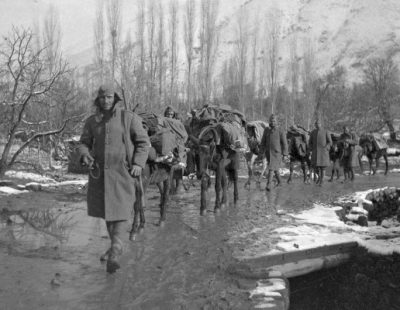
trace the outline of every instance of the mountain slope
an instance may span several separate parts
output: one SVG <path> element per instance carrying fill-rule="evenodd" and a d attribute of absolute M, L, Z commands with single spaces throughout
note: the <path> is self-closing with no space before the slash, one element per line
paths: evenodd
<path fill-rule="evenodd" d="M 280 14 L 281 31 L 279 46 L 279 64 L 281 72 L 285 72 L 290 53 L 289 44 L 294 36 L 297 40 L 297 56 L 301 59 L 306 41 L 311 42 L 315 55 L 315 66 L 318 72 L 322 74 L 336 65 L 343 65 L 348 71 L 349 81 L 359 80 L 362 72 L 361 67 L 369 57 L 382 56 L 389 51 L 395 55 L 395 61 L 400 64 L 400 1 L 396 0 L 271 0 L 221 0 L 220 5 L 219 25 L 221 31 L 217 62 L 215 69 L 215 74 L 221 70 L 223 62 L 233 54 L 237 38 L 238 18 L 240 11 L 244 9 L 246 16 L 244 25 L 250 38 L 256 29 L 260 36 L 259 45 L 266 44 L 267 33 L 265 24 L 271 13 Z M 93 58 L 93 49 L 88 46 L 82 47 L 82 51 L 70 56 L 72 63 L 78 66 L 86 66 Z M 179 47 L 182 56 L 185 51 L 182 38 Z M 135 26 L 130 22 L 131 24 L 124 25 L 125 29 Z M 182 13 L 178 16 L 182 19 Z M 184 63 L 183 58 L 180 63 Z"/>

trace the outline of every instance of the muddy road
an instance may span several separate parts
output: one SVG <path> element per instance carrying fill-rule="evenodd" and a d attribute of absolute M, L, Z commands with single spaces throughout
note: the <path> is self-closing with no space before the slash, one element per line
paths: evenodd
<path fill-rule="evenodd" d="M 204 216 L 199 216 L 199 183 L 195 184 L 189 191 L 171 198 L 165 225 L 161 227 L 157 226 L 159 216 L 157 191 L 152 187 L 148 196 L 146 211 L 146 228 L 133 242 L 129 242 L 127 233 L 121 270 L 111 276 L 105 272 L 105 266 L 98 258 L 110 246 L 104 222 L 87 216 L 85 194 L 75 186 L 7 196 L 0 196 L 0 291 L 1 309 L 250 309 L 255 306 L 249 298 L 249 290 L 255 286 L 255 281 L 247 280 L 230 273 L 226 267 L 236 264 L 242 257 L 251 257 L 252 253 L 267 252 L 270 245 L 277 241 L 268 238 L 267 232 L 287 223 L 288 218 L 280 215 L 289 212 L 302 211 L 311 207 L 313 202 L 329 202 L 340 196 L 356 191 L 387 186 L 399 186 L 399 173 L 391 173 L 387 176 L 357 176 L 355 183 L 326 182 L 324 187 L 303 184 L 300 178 L 295 178 L 291 185 L 285 185 L 269 193 L 265 192 L 263 183 L 261 189 L 253 185 L 250 191 L 244 189 L 244 179 L 240 180 L 240 199 L 236 206 L 231 203 L 216 216 L 213 212 L 214 190 L 210 190 L 209 212 Z M 257 234 L 257 228 L 263 228 L 263 235 Z"/>

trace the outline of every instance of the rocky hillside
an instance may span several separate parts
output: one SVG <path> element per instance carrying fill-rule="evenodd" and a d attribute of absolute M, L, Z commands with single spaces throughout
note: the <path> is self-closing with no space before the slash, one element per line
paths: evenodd
<path fill-rule="evenodd" d="M 255 30 L 259 32 L 259 41 L 260 49 L 265 48 L 267 33 L 265 21 L 271 21 L 271 15 L 279 16 L 278 21 L 280 25 L 279 58 L 280 72 L 285 72 L 290 53 L 289 46 L 291 40 L 296 36 L 298 60 L 302 59 L 305 41 L 310 42 L 315 54 L 315 66 L 320 73 L 324 73 L 334 65 L 342 65 L 348 69 L 350 81 L 359 80 L 362 66 L 368 58 L 383 55 L 389 51 L 394 53 L 396 62 L 400 63 L 400 0 L 220 0 L 218 25 L 221 31 L 218 55 L 215 72 L 219 72 L 224 61 L 231 56 L 237 39 L 238 21 L 241 9 L 245 14 L 244 25 L 246 34 L 250 42 Z M 93 58 L 93 50 L 90 44 L 94 41 L 87 41 L 88 45 L 82 45 L 82 50 L 70 56 L 71 61 L 77 66 L 86 66 Z M 134 19 L 125 19 L 124 29 L 134 29 Z M 181 65 L 184 65 L 184 45 L 181 37 L 180 44 Z M 184 1 L 180 0 L 181 10 L 182 14 Z M 135 16 L 135 12 L 131 12 L 130 16 Z M 180 26 L 184 24 L 181 19 Z"/>
<path fill-rule="evenodd" d="M 322 73 L 335 65 L 342 65 L 348 69 L 350 80 L 359 78 L 360 68 L 369 57 L 381 56 L 389 51 L 395 54 L 396 61 L 400 64 L 400 1 L 396 0 L 281 0 L 277 1 L 253 0 L 244 1 L 242 7 L 248 16 L 246 20 L 246 26 L 250 34 L 257 28 L 265 42 L 266 32 L 265 22 L 268 20 L 269 12 L 275 12 L 281 25 L 281 40 L 279 44 L 280 66 L 284 68 L 289 57 L 289 44 L 293 37 L 297 37 L 297 55 L 302 58 L 304 41 L 309 39 L 315 52 L 317 69 Z M 220 50 L 221 61 L 228 53 L 227 45 L 234 40 L 238 22 L 238 10 L 233 14 L 225 17 L 223 21 L 222 34 L 222 44 Z M 226 7 L 230 1 L 226 1 L 221 4 Z"/>

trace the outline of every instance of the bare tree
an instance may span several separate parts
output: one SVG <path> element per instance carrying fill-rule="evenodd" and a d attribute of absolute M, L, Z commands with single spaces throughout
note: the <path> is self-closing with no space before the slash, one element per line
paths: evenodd
<path fill-rule="evenodd" d="M 253 120 L 257 117 L 255 116 L 256 112 L 255 109 L 256 101 L 255 99 L 256 97 L 257 72 L 257 68 L 258 52 L 259 47 L 258 46 L 258 40 L 259 34 L 258 29 L 260 29 L 256 26 L 253 30 L 252 36 L 251 49 L 251 80 L 252 90 L 253 100 L 251 103 L 251 115 Z M 255 20 L 255 25 L 258 25 L 258 15 Z"/>
<path fill-rule="evenodd" d="M 156 60 L 157 56 L 156 51 L 156 39 L 157 41 L 156 32 L 156 22 L 155 1 L 151 0 L 149 2 L 147 23 L 148 51 L 148 58 L 147 91 L 147 103 L 150 109 L 152 109 L 154 98 L 156 86 Z M 160 11 L 161 9 L 161 2 L 160 5 Z"/>
<path fill-rule="evenodd" d="M 246 80 L 246 76 L 248 44 L 247 22 L 248 15 L 243 5 L 239 11 L 237 22 L 235 53 L 235 58 L 237 63 L 236 68 L 237 66 L 238 95 L 239 103 L 239 107 L 244 114 L 246 112 L 246 108 L 244 100 L 244 92 Z"/>
<path fill-rule="evenodd" d="M 310 130 L 315 104 L 315 81 L 317 77 L 315 70 L 315 56 L 314 49 L 311 43 L 311 39 L 305 39 L 303 43 L 303 55 L 302 78 L 302 84 L 304 96 L 305 106 L 303 110 L 304 112 L 304 118 L 306 128 Z"/>
<path fill-rule="evenodd" d="M 158 29 L 157 50 L 157 54 L 158 88 L 158 95 L 160 104 L 165 101 L 165 92 L 164 90 L 166 82 L 166 71 L 164 59 L 165 57 L 165 41 L 164 34 L 165 36 L 164 27 L 164 16 L 162 4 L 159 4 L 158 19 L 159 19 L 158 24 Z"/>
<path fill-rule="evenodd" d="M 271 113 L 273 114 L 275 111 L 275 107 L 278 83 L 278 77 L 279 73 L 278 69 L 279 53 L 279 42 L 281 30 L 281 12 L 277 10 L 268 14 L 266 21 L 266 47 L 267 67 L 268 72 L 267 77 L 269 96 L 271 100 Z"/>
<path fill-rule="evenodd" d="M 99 72 L 99 77 L 100 83 L 104 83 L 105 53 L 105 35 L 104 12 L 104 0 L 99 0 L 96 4 L 96 15 L 94 25 L 94 36 L 95 58 L 95 63 Z"/>
<path fill-rule="evenodd" d="M 144 103 L 146 98 L 145 85 L 145 80 L 146 58 L 146 54 L 145 37 L 144 39 L 145 31 L 145 10 L 144 1 L 140 0 L 138 4 L 136 29 L 136 43 L 138 47 L 138 59 L 139 63 L 135 72 L 136 89 L 135 102 Z"/>
<path fill-rule="evenodd" d="M 389 55 L 384 58 L 375 58 L 367 61 L 364 71 L 364 76 L 366 84 L 370 86 L 374 91 L 374 95 L 378 108 L 378 112 L 382 120 L 388 126 L 392 139 L 396 139 L 393 123 L 393 115 L 392 106 L 397 103 L 398 104 L 400 96 L 399 87 L 399 71 L 398 66 L 394 63 L 391 55 Z"/>
<path fill-rule="evenodd" d="M 28 140 L 10 157 L 11 148 L 15 141 L 15 135 L 24 122 L 31 123 L 29 119 L 26 119 L 27 112 L 32 105 L 49 93 L 68 71 L 66 64 L 60 60 L 54 64 L 52 72 L 48 73 L 48 66 L 46 66 L 46 47 L 35 52 L 33 38 L 34 36 L 30 30 L 20 30 L 14 27 L 11 33 L 5 40 L 0 50 L 0 64 L 5 64 L 0 66 L 0 79 L 2 82 L 2 100 L 4 119 L 2 126 L 8 133 L 7 140 L 0 161 L 0 177 L 3 177 L 5 173 L 14 163 L 19 154 L 33 141 L 38 138 L 45 136 L 49 136 L 60 132 L 65 128 L 66 120 L 60 128 L 53 128 L 44 132 L 38 132 L 28 138 Z"/>
<path fill-rule="evenodd" d="M 207 103 L 210 99 L 212 91 L 211 87 L 212 85 L 211 81 L 213 76 L 213 69 L 216 57 L 216 53 L 219 42 L 219 35 L 217 25 L 217 21 L 219 5 L 219 0 L 201 0 L 201 10 L 200 15 L 201 19 L 200 24 L 200 55 L 199 74 L 201 94 L 203 103 Z"/>
<path fill-rule="evenodd" d="M 61 28 L 58 13 L 53 5 L 50 5 L 44 20 L 43 35 L 43 45 L 45 46 L 46 64 L 49 76 L 52 75 L 56 64 L 59 62 L 61 55 L 60 45 L 61 41 Z M 54 128 L 54 123 L 57 118 L 57 114 L 59 111 L 53 99 L 53 94 L 50 90 L 47 97 L 43 102 L 45 105 L 45 113 L 43 114 L 47 120 L 46 124 L 43 129 Z M 51 169 L 52 167 L 53 150 L 57 148 L 58 143 L 55 138 L 53 143 L 49 144 L 50 153 L 49 160 L 49 165 Z M 40 149 L 39 147 L 38 152 L 40 161 Z"/>
<path fill-rule="evenodd" d="M 176 90 L 177 66 L 177 46 L 178 24 L 178 8 L 176 0 L 170 0 L 169 6 L 169 10 L 170 18 L 169 23 L 170 55 L 170 88 L 169 92 L 170 99 L 173 103 L 176 98 Z"/>
<path fill-rule="evenodd" d="M 192 88 L 192 68 L 194 56 L 194 46 L 195 26 L 195 22 L 196 8 L 194 0 L 188 0 L 185 5 L 184 22 L 184 38 L 186 55 L 187 65 L 187 82 L 186 97 L 189 111 L 192 107 L 192 100 L 193 100 L 191 88 Z"/>
<path fill-rule="evenodd" d="M 290 99 L 290 123 L 293 124 L 295 123 L 295 102 L 297 102 L 298 98 L 299 76 L 299 64 L 297 52 L 297 38 L 295 35 L 290 39 L 289 46 L 290 53 L 289 66 L 289 72 L 290 94 L 291 92 Z"/>
<path fill-rule="evenodd" d="M 108 0 L 107 5 L 107 15 L 108 27 L 110 38 L 110 52 L 111 74 L 111 78 L 113 82 L 115 79 L 115 73 L 117 58 L 119 50 L 121 31 L 122 19 L 121 11 L 122 7 L 121 6 L 121 0 Z"/>
<path fill-rule="evenodd" d="M 125 109 L 132 110 L 136 109 L 136 104 L 134 100 L 135 85 L 133 72 L 135 72 L 135 64 L 134 45 L 131 38 L 130 32 L 127 32 L 126 38 L 119 55 L 120 61 L 120 78 L 118 83 L 117 83 L 121 90 Z"/>

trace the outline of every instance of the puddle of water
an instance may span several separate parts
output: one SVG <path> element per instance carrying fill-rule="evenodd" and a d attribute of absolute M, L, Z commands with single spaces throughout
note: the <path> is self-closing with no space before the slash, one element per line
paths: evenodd
<path fill-rule="evenodd" d="M 0 245 L 5 245 L 12 252 L 16 252 L 20 254 L 25 254 L 39 251 L 44 256 L 49 255 L 53 258 L 59 258 L 61 254 L 61 249 L 68 247 L 86 247 L 95 237 L 108 236 L 103 219 L 92 218 L 87 216 L 86 209 L 78 208 L 75 206 L 61 209 L 55 208 L 43 210 L 27 211 L 20 211 L 8 214 L 3 213 L 0 219 Z M 49 248 L 58 254 L 55 256 L 48 253 Z"/>

